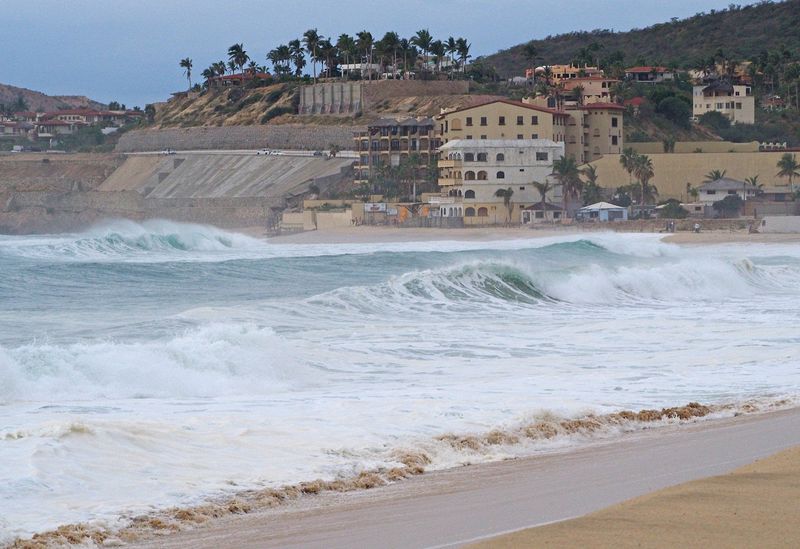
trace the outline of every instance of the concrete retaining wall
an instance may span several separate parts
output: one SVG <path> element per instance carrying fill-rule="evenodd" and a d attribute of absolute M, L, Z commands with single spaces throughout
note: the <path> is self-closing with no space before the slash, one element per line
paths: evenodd
<path fill-rule="evenodd" d="M 268 148 L 298 150 L 329 150 L 331 144 L 335 144 L 345 151 L 353 148 L 353 131 L 365 130 L 365 128 L 348 126 L 325 126 L 288 124 L 281 125 L 206 127 L 153 129 L 129 131 L 122 135 L 116 147 L 117 152 L 159 151 L 168 148 L 179 150 L 227 150 Z"/>
<path fill-rule="evenodd" d="M 762 220 L 758 230 L 763 233 L 800 233 L 800 216 L 765 216 Z"/>
<path fill-rule="evenodd" d="M 362 84 L 358 82 L 329 82 L 305 86 L 300 89 L 300 95 L 299 114 L 307 114 L 354 115 L 362 110 Z"/>

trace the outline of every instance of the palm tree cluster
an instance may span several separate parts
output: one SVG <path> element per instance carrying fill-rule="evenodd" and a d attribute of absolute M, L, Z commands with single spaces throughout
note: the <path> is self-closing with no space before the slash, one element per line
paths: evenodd
<path fill-rule="evenodd" d="M 639 205 L 643 207 L 654 200 L 658 193 L 657 187 L 648 183 L 655 175 L 652 160 L 646 155 L 640 154 L 631 148 L 625 148 L 620 157 L 620 163 L 625 171 L 629 174 L 629 178 L 632 176 L 636 178 L 637 182 L 617 190 L 626 194 L 630 193 L 638 199 Z"/>
<path fill-rule="evenodd" d="M 266 59 L 272 65 L 275 75 L 281 78 L 302 77 L 304 69 L 310 61 L 314 80 L 319 76 L 328 78 L 345 75 L 339 68 L 341 64 L 379 65 L 381 72 L 390 71 L 393 78 L 408 77 L 415 71 L 444 74 L 452 79 L 463 73 L 470 56 L 471 44 L 464 38 L 449 37 L 443 40 L 435 40 L 428 29 L 421 29 L 413 36 L 404 39 L 396 32 L 388 31 L 377 41 L 369 31 L 364 30 L 352 36 L 347 34 L 326 38 L 315 29 L 309 29 L 299 38 L 277 46 L 266 54 Z M 245 67 L 250 71 L 267 72 L 267 67 L 258 65 L 248 54 L 243 44 L 239 43 L 228 48 L 228 61 L 220 61 L 213 63 L 201 73 L 206 81 L 228 73 L 245 72 Z M 191 59 L 182 59 L 180 64 L 189 80 L 191 75 Z M 373 71 L 369 71 L 364 76 L 371 78 Z"/>

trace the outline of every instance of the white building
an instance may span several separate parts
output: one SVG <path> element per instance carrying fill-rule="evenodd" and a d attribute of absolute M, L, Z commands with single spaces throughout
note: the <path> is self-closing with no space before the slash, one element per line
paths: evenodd
<path fill-rule="evenodd" d="M 431 204 L 441 204 L 438 214 L 444 217 L 452 215 L 463 216 L 466 224 L 488 224 L 507 223 L 521 218 L 520 212 L 525 208 L 541 201 L 541 196 L 531 182 L 546 182 L 551 175 L 554 160 L 564 156 L 564 144 L 545 139 L 515 140 L 463 140 L 455 139 L 439 147 L 439 185 L 442 198 L 448 198 L 447 208 L 440 200 L 432 199 Z M 496 196 L 499 190 L 507 191 L 512 190 L 510 205 L 502 196 Z M 561 197 L 554 190 L 547 198 L 552 201 Z"/>
<path fill-rule="evenodd" d="M 746 182 L 728 178 L 723 178 L 713 181 L 706 182 L 698 187 L 698 201 L 705 206 L 713 207 L 713 203 L 722 200 L 729 195 L 737 195 L 743 200 L 748 200 L 754 198 L 757 194 L 758 189 L 754 186 Z"/>
<path fill-rule="evenodd" d="M 719 80 L 706 85 L 693 87 L 693 117 L 698 118 L 707 112 L 718 111 L 729 119 L 732 123 L 751 124 L 755 123 L 755 99 L 753 95 L 751 86 L 735 85 Z"/>

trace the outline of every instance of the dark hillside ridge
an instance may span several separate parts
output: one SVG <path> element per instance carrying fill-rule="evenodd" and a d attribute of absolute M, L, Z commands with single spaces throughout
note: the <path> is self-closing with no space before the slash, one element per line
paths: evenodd
<path fill-rule="evenodd" d="M 701 13 L 682 20 L 677 19 L 642 29 L 635 29 L 625 32 L 615 32 L 605 29 L 564 34 L 533 41 L 541 58 L 535 61 L 536 65 L 568 63 L 577 57 L 581 49 L 595 42 L 602 47 L 597 54 L 601 61 L 616 52 L 622 52 L 625 66 L 639 65 L 642 60 L 647 64 L 675 65 L 681 68 L 693 68 L 699 58 L 707 58 L 721 49 L 729 59 L 744 60 L 756 58 L 762 51 L 785 49 L 796 53 L 800 48 L 800 0 L 787 0 L 782 2 L 763 2 L 748 6 L 734 6 L 728 9 Z M 509 77 L 523 74 L 525 68 L 532 64 L 523 55 L 524 44 L 520 44 L 486 57 L 487 62 L 495 67 L 501 76 Z"/>

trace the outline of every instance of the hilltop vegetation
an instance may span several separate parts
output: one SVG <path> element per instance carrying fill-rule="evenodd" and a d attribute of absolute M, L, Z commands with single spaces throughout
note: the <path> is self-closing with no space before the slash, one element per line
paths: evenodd
<path fill-rule="evenodd" d="M 685 68 L 695 68 L 699 61 L 707 59 L 721 49 L 733 60 L 755 59 L 765 51 L 777 50 L 799 51 L 800 44 L 800 0 L 787 0 L 783 2 L 763 2 L 748 6 L 731 5 L 728 9 L 697 14 L 685 19 L 674 18 L 669 22 L 623 32 L 616 32 L 606 29 L 569 33 L 531 41 L 538 53 L 537 59 L 526 58 L 525 44 L 521 44 L 485 57 L 485 61 L 496 69 L 500 76 L 507 77 L 521 74 L 534 62 L 551 64 L 566 63 L 586 57 L 609 65 L 619 61 L 623 65 L 657 64 Z M 600 49 L 586 52 L 595 43 Z"/>

